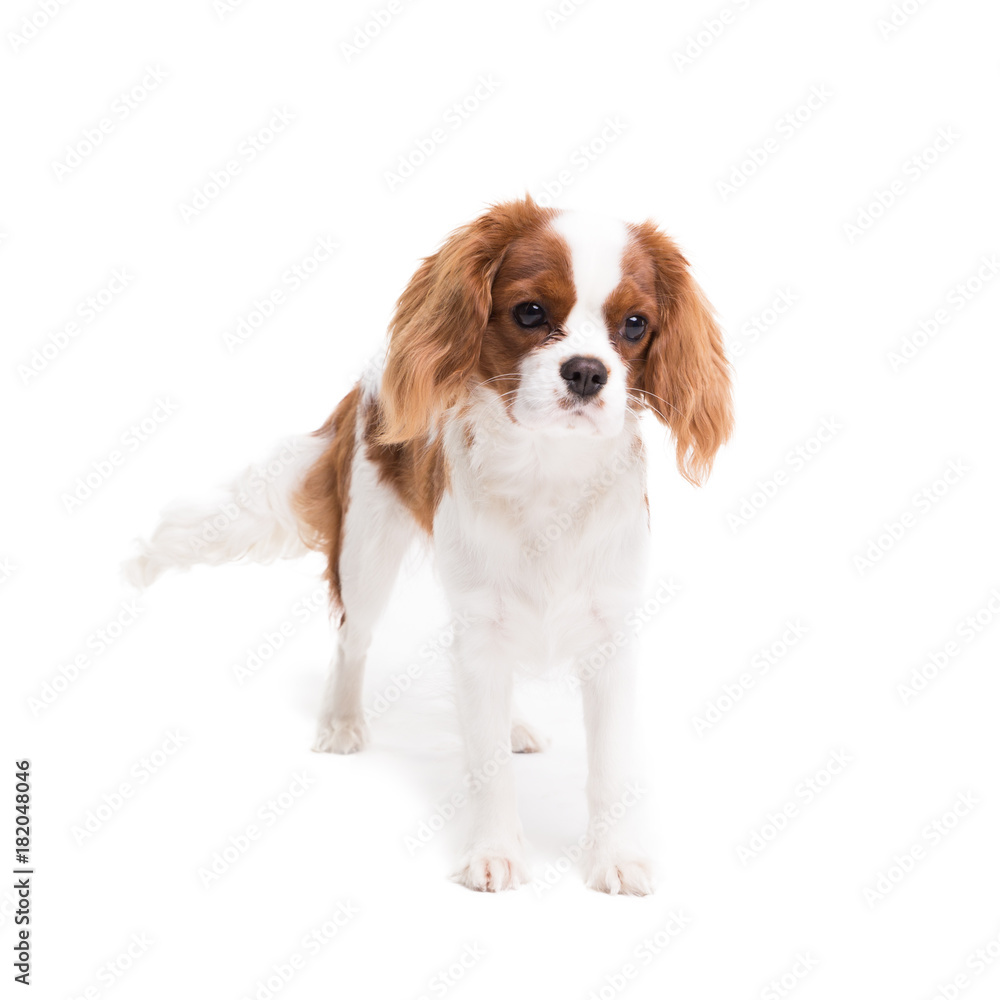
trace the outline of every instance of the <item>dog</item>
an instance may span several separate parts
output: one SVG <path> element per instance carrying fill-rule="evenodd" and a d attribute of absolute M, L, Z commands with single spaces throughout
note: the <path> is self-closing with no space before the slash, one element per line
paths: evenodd
<path fill-rule="evenodd" d="M 367 649 L 405 553 L 416 536 L 429 536 L 445 594 L 464 627 L 454 641 L 455 690 L 469 773 L 492 775 L 473 786 L 470 842 L 455 879 L 474 890 L 503 891 L 527 881 L 510 754 L 540 749 L 542 742 L 513 710 L 513 682 L 517 672 L 562 664 L 577 671 L 588 745 L 586 882 L 601 892 L 643 895 L 652 890 L 652 869 L 629 822 L 611 822 L 635 773 L 631 740 L 636 667 L 630 647 L 617 648 L 611 638 L 639 597 L 645 574 L 650 519 L 639 416 L 648 409 L 672 432 L 680 474 L 698 486 L 733 427 L 730 370 L 713 312 L 674 241 L 652 223 L 629 224 L 579 212 L 542 207 L 528 197 L 496 205 L 450 235 L 436 253 L 424 259 L 396 304 L 385 352 L 315 433 L 291 440 L 278 474 L 251 484 L 251 469 L 227 489 L 238 515 L 203 545 L 191 542 L 218 507 L 175 504 L 126 568 L 129 581 L 144 587 L 166 569 L 247 558 L 265 562 L 317 550 L 324 554 L 332 607 L 340 617 L 339 641 L 322 702 L 314 750 L 346 754 L 362 750 L 368 738 L 361 699 Z M 614 650 L 599 669 L 581 668 L 597 648 Z"/>

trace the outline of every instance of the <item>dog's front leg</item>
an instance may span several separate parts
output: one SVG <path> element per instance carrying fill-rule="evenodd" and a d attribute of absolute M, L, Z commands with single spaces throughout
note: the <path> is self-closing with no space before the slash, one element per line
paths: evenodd
<path fill-rule="evenodd" d="M 635 668 L 629 648 L 619 646 L 610 637 L 603 646 L 613 650 L 597 668 L 589 664 L 583 667 L 580 674 L 588 752 L 587 796 L 589 809 L 588 850 L 586 861 L 587 885 L 603 892 L 642 895 L 652 892 L 650 863 L 641 853 L 636 842 L 638 823 L 637 808 L 644 791 L 637 783 L 633 748 Z"/>
<path fill-rule="evenodd" d="M 511 745 L 511 709 L 513 674 L 511 651 L 494 625 L 484 622 L 470 626 L 456 641 L 455 652 L 457 703 L 465 745 L 471 826 L 469 846 L 456 877 L 459 882 L 474 890 L 495 891 L 516 887 L 529 879 L 522 858 L 520 821 L 517 816 Z"/>

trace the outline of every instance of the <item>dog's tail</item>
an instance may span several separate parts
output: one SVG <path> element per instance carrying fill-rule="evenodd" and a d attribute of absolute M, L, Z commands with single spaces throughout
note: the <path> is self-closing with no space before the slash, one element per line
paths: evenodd
<path fill-rule="evenodd" d="M 186 569 L 198 564 L 217 565 L 245 558 L 264 563 L 305 554 L 314 544 L 311 534 L 296 516 L 292 499 L 329 442 L 315 434 L 287 438 L 264 463 L 247 468 L 212 499 L 201 502 L 176 502 L 163 511 L 161 521 L 148 541 L 140 541 L 138 554 L 122 566 L 126 582 L 140 588 L 148 586 L 169 568 Z"/>

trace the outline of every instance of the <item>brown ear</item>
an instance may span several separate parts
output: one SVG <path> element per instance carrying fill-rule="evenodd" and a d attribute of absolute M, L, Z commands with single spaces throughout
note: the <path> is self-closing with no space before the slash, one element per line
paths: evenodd
<path fill-rule="evenodd" d="M 523 200 L 496 205 L 475 221 L 453 232 L 438 252 L 424 260 L 400 298 L 390 327 L 390 343 L 381 389 L 382 418 L 379 439 L 384 445 L 403 442 L 425 434 L 435 415 L 459 401 L 468 390 L 478 364 L 482 338 L 490 316 L 492 304 L 491 289 L 508 244 L 523 226 L 546 215 L 529 197 Z"/>
<path fill-rule="evenodd" d="M 721 333 L 715 321 L 712 308 L 698 284 L 690 275 L 687 262 L 672 240 L 650 223 L 635 228 L 636 236 L 652 255 L 656 268 L 657 294 L 660 306 L 660 324 L 649 350 L 639 387 L 644 394 L 647 406 L 672 430 L 676 443 L 676 457 L 679 470 L 693 484 L 700 485 L 709 474 L 717 450 L 730 436 L 733 421 L 731 393 L 730 368 L 724 352 Z"/>

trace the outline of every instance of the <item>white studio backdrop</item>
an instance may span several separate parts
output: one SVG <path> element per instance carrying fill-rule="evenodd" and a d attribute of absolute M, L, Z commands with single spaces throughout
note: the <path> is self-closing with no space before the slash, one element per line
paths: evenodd
<path fill-rule="evenodd" d="M 15 865 L 15 761 L 31 760 L 31 982 L 40 997 L 385 997 L 984 998 L 1000 991 L 998 425 L 997 8 L 981 0 L 690 3 L 518 0 L 512 3 L 202 0 L 157 5 L 16 0 L 3 8 L 0 77 L 5 109 L 0 216 L 3 352 L 0 613 L 3 617 L 4 867 Z M 648 898 L 611 898 L 586 890 L 571 857 L 585 823 L 583 738 L 578 701 L 556 684 L 534 690 L 532 721 L 554 738 L 551 751 L 516 761 L 533 884 L 500 896 L 474 894 L 448 881 L 462 837 L 461 756 L 448 696 L 448 615 L 423 556 L 412 557 L 373 648 L 365 701 L 382 706 L 369 750 L 347 759 L 308 751 L 331 643 L 317 561 L 198 570 L 165 578 L 138 599 L 120 583 L 119 565 L 170 499 L 202 491 L 266 454 L 281 435 L 318 428 L 381 342 L 393 303 L 421 257 L 488 203 L 528 192 L 547 203 L 660 222 L 682 245 L 723 322 L 736 373 L 737 432 L 700 491 L 678 477 L 663 430 L 649 424 L 653 548 L 647 598 L 626 626 L 641 650 L 641 726 L 660 887 Z M 0 889 L 5 979 L 11 982 L 19 900 L 11 873 Z"/>

